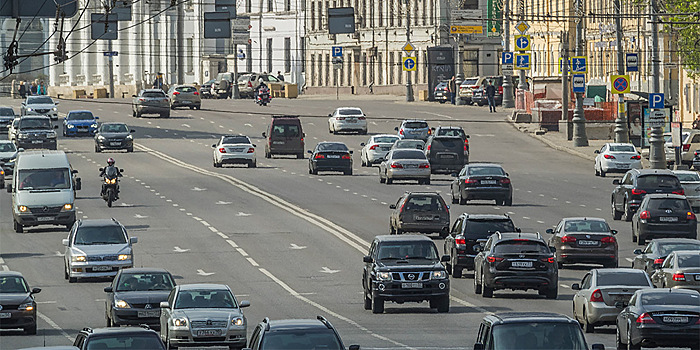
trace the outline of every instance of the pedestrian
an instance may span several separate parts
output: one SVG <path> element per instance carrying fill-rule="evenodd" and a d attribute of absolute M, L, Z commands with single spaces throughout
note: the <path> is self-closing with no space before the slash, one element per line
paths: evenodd
<path fill-rule="evenodd" d="M 38 91 L 38 86 L 36 82 L 33 82 L 30 89 L 32 95 L 37 95 Z"/>
<path fill-rule="evenodd" d="M 31 95 L 31 83 L 29 81 L 25 81 L 25 90 L 27 95 Z"/>
<path fill-rule="evenodd" d="M 25 100 L 27 92 L 26 88 L 25 83 L 24 81 L 20 81 L 19 85 L 18 90 L 19 93 L 21 98 Z"/>
<path fill-rule="evenodd" d="M 448 84 L 448 89 L 450 93 L 450 96 L 451 104 L 455 105 L 456 89 L 456 77 L 453 75 Z"/>
<path fill-rule="evenodd" d="M 278 71 L 277 79 L 280 81 L 284 81 L 285 79 L 284 80 L 284 75 L 280 72 L 282 71 Z"/>
<path fill-rule="evenodd" d="M 495 113 L 496 111 L 495 96 L 496 90 L 494 86 L 493 85 L 491 80 L 489 80 L 485 90 L 490 112 L 491 112 Z"/>
<path fill-rule="evenodd" d="M 698 114 L 692 124 L 692 129 L 700 129 L 700 114 Z"/>
<path fill-rule="evenodd" d="M 38 94 L 41 95 L 45 95 L 47 94 L 45 82 L 43 80 L 39 82 L 38 89 Z"/>

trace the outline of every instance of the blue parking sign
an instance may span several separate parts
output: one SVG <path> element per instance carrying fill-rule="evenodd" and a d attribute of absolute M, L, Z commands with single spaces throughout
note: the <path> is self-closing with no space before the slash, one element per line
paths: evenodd
<path fill-rule="evenodd" d="M 332 49 L 332 57 L 342 57 L 343 55 L 342 51 L 343 51 L 341 46 L 333 46 Z"/>
<path fill-rule="evenodd" d="M 652 109 L 662 109 L 666 106 L 664 106 L 664 102 L 665 98 L 663 93 L 650 93 L 649 96 L 649 107 Z"/>
<path fill-rule="evenodd" d="M 502 64 L 513 64 L 514 60 L 514 57 L 513 52 L 502 52 Z"/>

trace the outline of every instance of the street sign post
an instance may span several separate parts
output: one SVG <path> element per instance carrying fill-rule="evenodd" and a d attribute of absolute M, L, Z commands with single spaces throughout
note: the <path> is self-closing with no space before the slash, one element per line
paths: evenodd
<path fill-rule="evenodd" d="M 587 61 L 586 57 L 581 56 L 571 57 L 571 72 L 575 74 L 579 74 L 586 73 L 587 71 L 587 65 L 586 61 Z"/>
<path fill-rule="evenodd" d="M 630 92 L 630 80 L 629 75 L 610 75 L 611 89 L 611 94 L 622 94 Z"/>
<path fill-rule="evenodd" d="M 561 74 L 563 73 L 563 58 L 560 58 L 559 61 L 558 69 L 558 73 Z M 567 72 L 572 72 L 571 67 L 571 61 L 570 57 L 567 61 L 568 65 L 567 68 Z"/>
<path fill-rule="evenodd" d="M 531 42 L 530 35 L 515 35 L 515 46 L 517 50 L 522 51 L 529 51 L 531 46 Z"/>
<path fill-rule="evenodd" d="M 233 19 L 232 20 L 232 30 L 235 32 L 245 32 L 249 31 L 252 27 L 250 23 L 250 17 L 248 16 L 238 16 L 237 18 Z"/>
<path fill-rule="evenodd" d="M 505 64 L 503 65 L 502 66 L 502 74 L 505 75 L 511 75 L 511 77 L 514 73 L 514 68 L 513 64 Z"/>
<path fill-rule="evenodd" d="M 639 70 L 638 63 L 638 54 L 634 53 L 627 53 L 626 56 L 626 71 L 629 72 L 636 72 Z"/>
<path fill-rule="evenodd" d="M 572 77 L 572 91 L 575 93 L 585 93 L 585 75 L 583 74 L 574 74 Z"/>
<path fill-rule="evenodd" d="M 514 57 L 515 61 L 515 66 L 514 68 L 518 70 L 528 70 L 530 69 L 531 57 L 529 53 L 522 54 L 516 53 Z"/>
<path fill-rule="evenodd" d="M 451 19 L 450 25 L 476 26 L 481 26 L 481 20 L 483 16 L 482 10 L 456 9 L 450 11 Z"/>
<path fill-rule="evenodd" d="M 665 106 L 664 97 L 664 93 L 650 93 L 649 96 L 649 108 L 654 109 L 663 109 Z"/>
<path fill-rule="evenodd" d="M 106 57 L 118 56 L 118 52 L 116 51 L 112 51 L 110 52 L 103 52 L 103 56 Z"/>
<path fill-rule="evenodd" d="M 332 49 L 332 57 L 342 57 L 343 55 L 343 51 L 341 46 L 333 46 Z"/>
<path fill-rule="evenodd" d="M 248 32 L 233 32 L 231 35 L 232 44 L 237 45 L 247 45 L 251 43 L 250 33 Z"/>
<path fill-rule="evenodd" d="M 403 57 L 403 62 L 402 67 L 403 71 L 415 71 L 417 70 L 416 63 L 416 58 L 414 57 Z"/>

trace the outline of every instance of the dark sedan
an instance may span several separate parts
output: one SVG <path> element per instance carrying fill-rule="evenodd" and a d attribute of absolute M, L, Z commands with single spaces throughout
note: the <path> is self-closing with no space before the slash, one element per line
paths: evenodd
<path fill-rule="evenodd" d="M 644 245 L 647 239 L 656 238 L 669 238 L 676 237 L 693 239 L 697 237 L 697 221 L 688 201 L 684 196 L 672 194 L 652 194 L 646 196 L 642 201 L 637 212 L 634 215 L 632 219 L 632 241 L 636 242 L 640 245 Z"/>
<path fill-rule="evenodd" d="M 633 252 L 636 256 L 632 263 L 632 268 L 641 269 L 645 271 L 648 275 L 652 275 L 657 267 L 658 269 L 669 254 L 674 251 L 683 250 L 700 250 L 700 241 L 694 239 L 674 238 L 663 238 L 661 239 L 654 239 L 643 249 L 637 249 Z"/>
<path fill-rule="evenodd" d="M 624 219 L 626 221 L 631 221 L 633 215 L 637 210 L 643 199 L 647 194 L 665 193 L 669 193 L 684 195 L 684 190 L 678 178 L 670 170 L 662 169 L 631 169 L 620 179 L 613 180 L 613 184 L 618 186 L 613 190 L 611 197 L 611 208 L 613 219 L 616 220 Z"/>
<path fill-rule="evenodd" d="M 453 174 L 454 179 L 451 185 L 451 196 L 453 204 L 459 203 L 461 205 L 466 204 L 468 200 L 495 200 L 497 204 L 512 206 L 512 188 L 509 176 L 500 165 L 496 164 L 478 163 L 473 164 L 468 164 L 463 167 L 459 174 Z"/>
<path fill-rule="evenodd" d="M 0 127 L 6 128 L 9 124 L 10 125 L 16 116 L 12 107 L 10 107 L 0 106 Z"/>
<path fill-rule="evenodd" d="M 135 130 L 130 130 L 125 123 L 102 123 L 95 134 L 95 152 L 101 152 L 104 150 L 120 150 L 124 149 L 128 152 L 133 152 L 133 136 L 130 134 L 135 132 Z"/>
<path fill-rule="evenodd" d="M 700 346 L 699 338 L 700 330 L 700 293 L 694 290 L 674 289 L 644 289 L 636 291 L 631 298 L 628 306 L 621 311 L 616 320 L 617 329 L 616 336 L 617 349 L 639 349 L 642 347 L 689 347 L 697 350 Z"/>
<path fill-rule="evenodd" d="M 141 268 L 130 268 L 120 270 L 109 287 L 103 288 L 108 295 L 105 302 L 107 327 L 126 325 L 135 325 L 146 324 L 156 327 L 160 327 L 160 303 L 167 300 L 168 296 L 175 285 L 173 276 L 167 271 L 163 269 Z"/>
<path fill-rule="evenodd" d="M 561 220 L 554 230 L 548 228 L 546 232 L 553 235 L 548 242 L 549 246 L 554 248 L 556 252 L 558 267 L 562 268 L 564 263 L 590 263 L 603 264 L 604 267 L 613 268 L 618 267 L 618 246 L 616 238 L 614 236 L 618 231 L 611 230 L 605 220 L 601 218 L 573 217 L 575 218 L 565 218 Z"/>
<path fill-rule="evenodd" d="M 352 153 L 344 143 L 338 142 L 322 142 L 317 145 L 313 151 L 308 151 L 311 155 L 309 158 L 309 174 L 318 174 L 319 171 L 338 171 L 342 172 L 346 175 L 352 175 Z"/>
<path fill-rule="evenodd" d="M 34 299 L 34 295 L 42 291 L 40 288 L 29 288 L 28 284 L 21 273 L 9 271 L 2 271 L 0 274 L 0 329 L 22 329 L 27 334 L 36 334 L 37 330 L 37 313 L 36 309 L 37 305 Z"/>
<path fill-rule="evenodd" d="M 451 101 L 451 93 L 449 90 L 448 85 L 449 81 L 443 81 L 438 83 L 434 90 L 434 99 L 440 102 L 440 103 L 444 103 L 450 101 Z"/>
<path fill-rule="evenodd" d="M 208 99 L 213 98 L 211 91 L 212 86 L 216 79 L 212 79 L 202 84 L 200 88 L 200 94 L 202 98 Z"/>

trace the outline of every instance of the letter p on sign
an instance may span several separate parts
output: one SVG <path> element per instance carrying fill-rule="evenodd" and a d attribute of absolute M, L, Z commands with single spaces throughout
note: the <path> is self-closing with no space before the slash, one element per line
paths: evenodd
<path fill-rule="evenodd" d="M 649 96 L 649 107 L 652 109 L 662 109 L 665 107 L 664 104 L 664 94 L 662 93 L 650 93 Z"/>

